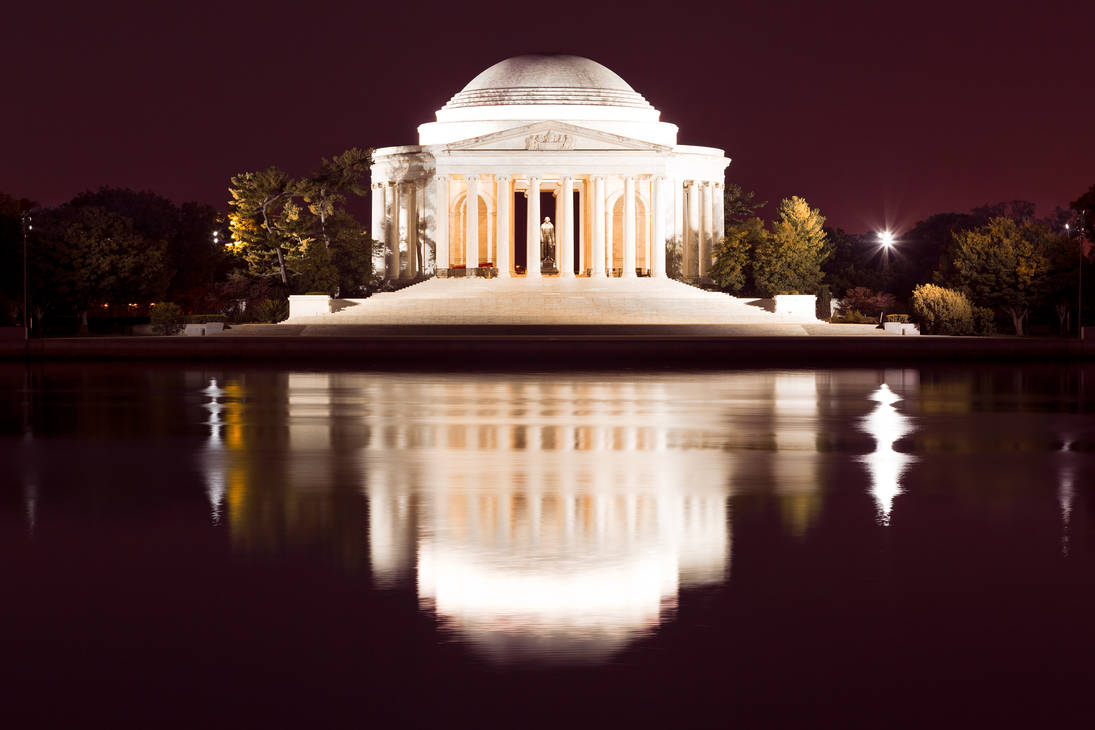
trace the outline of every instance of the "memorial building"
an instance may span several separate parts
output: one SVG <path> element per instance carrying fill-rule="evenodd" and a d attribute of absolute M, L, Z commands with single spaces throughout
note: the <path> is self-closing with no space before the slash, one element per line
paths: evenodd
<path fill-rule="evenodd" d="M 681 279 L 703 278 L 710 268 L 714 243 L 723 236 L 723 180 L 728 160 L 721 149 L 677 144 L 677 126 L 660 120 L 660 112 L 613 71 L 590 59 L 571 55 L 525 55 L 504 60 L 483 71 L 436 112 L 436 121 L 419 125 L 419 144 L 376 149 L 372 169 L 372 236 L 383 244 L 383 253 L 373 266 L 387 279 L 412 279 L 422 275 L 544 278 L 667 277 L 667 250 L 677 252 Z"/>

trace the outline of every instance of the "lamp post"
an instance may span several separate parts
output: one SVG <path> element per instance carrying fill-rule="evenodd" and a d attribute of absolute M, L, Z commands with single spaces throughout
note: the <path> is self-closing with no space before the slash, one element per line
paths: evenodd
<path fill-rule="evenodd" d="M 29 344 L 28 271 L 28 250 L 29 232 L 32 228 L 32 210 L 23 211 L 22 217 L 23 247 L 23 308 L 24 340 L 25 344 Z"/>
<path fill-rule="evenodd" d="M 1086 210 L 1079 211 L 1077 231 L 1078 237 L 1079 260 L 1078 263 L 1078 304 L 1077 315 L 1078 335 L 1081 341 L 1084 337 L 1082 318 L 1083 274 L 1084 252 L 1084 222 L 1086 214 Z M 1066 237 L 1070 237 L 1071 228 L 1070 224 L 1065 223 Z"/>
<path fill-rule="evenodd" d="M 889 228 L 878 232 L 878 241 L 882 249 L 883 265 L 883 272 L 886 276 L 884 285 L 888 287 L 891 282 L 889 281 L 890 265 L 890 257 L 896 241 L 894 233 Z M 880 312 L 879 319 L 880 327 L 886 312 Z"/>

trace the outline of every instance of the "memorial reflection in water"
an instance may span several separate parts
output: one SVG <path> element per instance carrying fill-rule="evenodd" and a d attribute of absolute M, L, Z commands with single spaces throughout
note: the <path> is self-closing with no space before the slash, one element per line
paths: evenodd
<path fill-rule="evenodd" d="M 246 379 L 207 385 L 210 435 L 203 460 L 213 521 L 225 520 L 240 549 L 271 547 L 282 541 L 326 545 L 346 560 L 368 566 L 375 584 L 382 588 L 415 587 L 420 608 L 433 613 L 443 629 L 495 660 L 601 661 L 672 616 L 682 590 L 727 582 L 731 571 L 733 498 L 758 493 L 777 500 L 787 532 L 802 535 L 819 513 L 827 477 L 825 455 L 834 436 L 823 428 L 830 399 L 854 389 L 865 414 L 874 405 L 867 397 L 915 387 L 890 373 L 765 372 L 716 375 L 543 375 L 455 376 L 330 373 L 271 374 L 283 387 L 264 401 L 249 396 Z M 899 491 L 893 443 L 901 434 L 881 422 L 876 412 L 861 422 L 879 448 L 864 457 L 876 495 Z"/>

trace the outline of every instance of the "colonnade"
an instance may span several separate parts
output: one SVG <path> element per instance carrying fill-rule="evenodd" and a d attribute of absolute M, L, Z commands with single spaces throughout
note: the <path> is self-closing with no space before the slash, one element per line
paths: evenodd
<path fill-rule="evenodd" d="M 594 278 L 649 276 L 659 278 L 667 277 L 667 242 L 673 241 L 679 252 L 682 279 L 707 277 L 713 260 L 714 244 L 724 235 L 722 181 L 676 179 L 663 175 L 550 174 L 546 173 L 511 174 L 501 173 L 435 174 L 432 178 L 374 183 L 372 191 L 372 231 L 383 252 L 374 267 L 387 279 L 412 279 L 424 274 L 467 275 L 486 268 L 502 279 L 521 274 L 514 265 L 517 237 L 513 229 L 513 196 L 521 193 L 527 197 L 525 242 L 526 278 L 541 279 L 541 222 L 545 216 L 551 217 L 556 233 L 558 277 L 588 276 Z M 530 191 L 556 193 L 554 212 L 541 210 L 540 196 Z M 487 220 L 482 222 L 479 203 L 468 205 L 468 201 L 484 201 Z M 580 222 L 577 252 L 575 245 L 575 215 Z M 576 210 L 573 192 L 579 192 L 580 204 Z"/>

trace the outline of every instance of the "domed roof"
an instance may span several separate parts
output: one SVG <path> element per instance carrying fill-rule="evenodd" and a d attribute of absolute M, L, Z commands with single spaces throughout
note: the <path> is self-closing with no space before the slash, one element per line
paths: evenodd
<path fill-rule="evenodd" d="M 471 107 L 517 105 L 570 105 L 624 107 L 642 109 L 654 109 L 643 96 L 634 91 L 621 77 L 606 67 L 590 59 L 574 55 L 556 54 L 533 54 L 513 57 L 495 64 L 478 75 L 449 101 L 442 109 L 447 110 Z"/>

